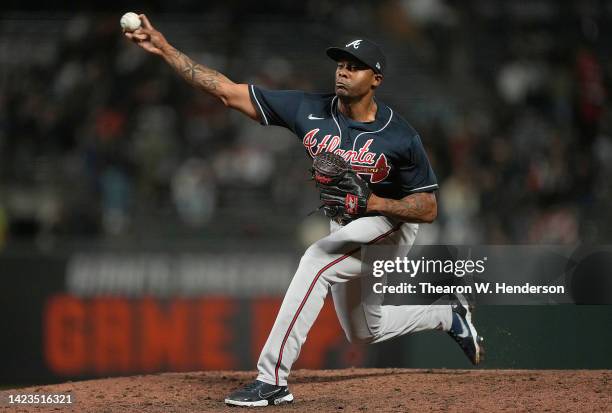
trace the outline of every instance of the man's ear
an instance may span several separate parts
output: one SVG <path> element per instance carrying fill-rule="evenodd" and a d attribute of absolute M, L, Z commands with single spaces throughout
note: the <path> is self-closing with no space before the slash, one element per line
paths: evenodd
<path fill-rule="evenodd" d="M 384 75 L 375 73 L 374 76 L 373 88 L 377 88 L 381 84 L 383 79 L 383 76 Z"/>

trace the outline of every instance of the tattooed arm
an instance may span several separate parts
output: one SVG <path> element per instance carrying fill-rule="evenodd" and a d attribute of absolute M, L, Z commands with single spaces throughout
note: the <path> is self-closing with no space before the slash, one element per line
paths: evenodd
<path fill-rule="evenodd" d="M 434 221 L 437 215 L 437 202 L 434 193 L 415 193 L 398 200 L 379 197 L 373 194 L 369 197 L 367 208 L 368 212 L 377 212 L 390 217 L 398 219 L 405 222 L 422 223 L 430 223 Z"/>
<path fill-rule="evenodd" d="M 248 90 L 248 85 L 235 83 L 217 71 L 197 63 L 168 43 L 164 36 L 153 27 L 145 15 L 141 13 L 140 17 L 143 27 L 131 33 L 126 32 L 125 36 L 149 52 L 160 56 L 182 77 L 193 86 L 218 98 L 227 106 L 240 111 L 254 120 L 259 120 L 257 112 L 251 101 Z"/>

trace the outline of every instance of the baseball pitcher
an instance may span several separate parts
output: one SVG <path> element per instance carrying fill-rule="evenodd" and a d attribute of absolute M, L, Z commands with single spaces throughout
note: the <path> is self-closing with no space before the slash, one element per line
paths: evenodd
<path fill-rule="evenodd" d="M 313 160 L 313 173 L 325 214 L 330 217 L 330 234 L 311 245 L 301 259 L 257 364 L 258 375 L 255 381 L 227 396 L 226 404 L 242 406 L 264 406 L 292 402 L 294 398 L 287 386 L 288 376 L 304 342 L 323 305 L 326 295 L 331 291 L 339 321 L 350 342 L 377 343 L 409 333 L 435 329 L 446 331 L 456 341 L 473 364 L 478 364 L 483 356 L 482 340 L 472 322 L 472 313 L 465 296 L 455 295 L 450 305 L 415 305 L 397 306 L 383 305 L 383 296 L 372 291 L 372 274 L 362 274 L 361 250 L 372 245 L 383 245 L 390 256 L 382 259 L 405 256 L 415 239 L 419 223 L 431 223 L 437 216 L 436 191 L 438 187 L 435 175 L 430 165 L 419 134 L 391 108 L 375 98 L 375 90 L 383 83 L 386 61 L 379 46 L 364 38 L 350 40 L 344 46 L 327 48 L 327 55 L 336 62 L 333 93 L 323 94 L 295 91 L 267 90 L 256 85 L 235 83 L 219 72 L 195 62 L 171 45 L 151 24 L 145 15 L 139 15 L 144 27 L 124 35 L 147 51 L 160 56 L 191 85 L 218 98 L 225 106 L 239 111 L 264 125 L 280 126 L 291 130 L 303 144 L 307 153 Z"/>

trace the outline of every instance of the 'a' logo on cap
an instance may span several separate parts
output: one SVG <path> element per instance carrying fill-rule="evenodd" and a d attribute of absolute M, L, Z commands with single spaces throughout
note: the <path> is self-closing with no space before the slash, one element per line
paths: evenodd
<path fill-rule="evenodd" d="M 377 62 L 375 66 L 376 66 L 377 69 L 381 70 L 381 67 L 380 62 Z"/>
<path fill-rule="evenodd" d="M 346 45 L 347 48 L 352 46 L 354 49 L 358 49 L 359 46 L 362 41 L 360 38 L 359 40 L 355 40 L 347 44 Z"/>

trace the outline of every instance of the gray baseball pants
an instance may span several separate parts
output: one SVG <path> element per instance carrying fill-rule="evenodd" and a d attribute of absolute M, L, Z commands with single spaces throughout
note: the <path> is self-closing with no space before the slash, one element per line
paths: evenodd
<path fill-rule="evenodd" d="M 303 344 L 324 303 L 325 298 L 330 288 L 340 324 L 350 342 L 377 343 L 412 332 L 435 329 L 449 330 L 452 322 L 452 313 L 449 305 L 405 305 L 399 306 L 383 305 L 384 295 L 375 293 L 371 286 L 376 282 L 384 282 L 384 278 L 374 278 L 371 273 L 362 274 L 362 247 L 366 248 L 370 245 L 388 246 L 388 256 L 379 259 L 389 259 L 406 256 L 415 239 L 418 229 L 418 224 L 402 223 L 387 217 L 378 216 L 360 218 L 344 226 L 331 222 L 331 233 L 313 244 L 307 249 L 289 286 L 274 324 L 261 353 L 258 363 L 258 381 L 285 386 L 291 367 L 298 357 Z"/>

